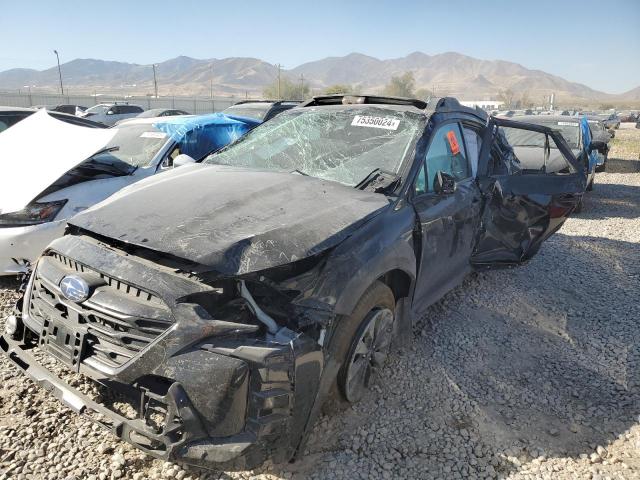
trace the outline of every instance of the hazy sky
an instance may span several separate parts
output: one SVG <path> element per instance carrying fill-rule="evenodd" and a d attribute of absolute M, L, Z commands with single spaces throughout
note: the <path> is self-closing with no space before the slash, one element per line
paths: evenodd
<path fill-rule="evenodd" d="M 483 59 L 499 59 L 517 62 L 531 69 L 538 69 L 611 93 L 620 93 L 640 85 L 640 0 L 517 0 L 361 1 L 199 1 L 186 0 L 120 1 L 82 1 L 0 0 L 0 71 L 17 67 L 43 69 L 55 65 L 54 47 L 59 51 L 62 63 L 77 58 L 94 58 L 147 64 L 183 55 L 199 58 L 221 58 L 233 56 L 251 56 L 291 68 L 308 61 L 358 52 L 381 58 L 401 57 L 416 50 L 431 54 L 453 51 Z"/>

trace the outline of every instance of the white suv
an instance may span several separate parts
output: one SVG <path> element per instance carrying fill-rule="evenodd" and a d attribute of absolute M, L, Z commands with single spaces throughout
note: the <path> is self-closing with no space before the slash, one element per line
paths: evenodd
<path fill-rule="evenodd" d="M 104 124 L 110 126 L 114 125 L 117 121 L 130 118 L 135 117 L 144 111 L 144 109 L 137 105 L 133 105 L 117 103 L 111 104 L 98 104 L 86 110 L 82 116 L 86 118 L 90 118 L 92 121 Z"/>

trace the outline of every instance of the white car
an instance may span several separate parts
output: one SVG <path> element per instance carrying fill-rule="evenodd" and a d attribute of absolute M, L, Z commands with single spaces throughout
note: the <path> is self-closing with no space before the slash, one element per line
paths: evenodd
<path fill-rule="evenodd" d="M 99 104 L 85 110 L 81 115 L 83 118 L 87 118 L 95 122 L 110 126 L 115 125 L 118 121 L 135 117 L 144 111 L 142 107 L 135 105 L 113 103 L 115 104 Z"/>
<path fill-rule="evenodd" d="M 67 219 L 105 199 L 127 186 L 164 170 L 192 162 L 238 138 L 256 125 L 245 119 L 237 119 L 221 114 L 139 119 L 108 129 L 92 129 L 68 124 L 52 118 L 44 110 L 33 115 L 0 134 L 0 151 L 4 151 L 3 160 L 9 160 L 7 165 L 0 165 L 0 275 L 26 273 L 31 264 L 51 241 L 64 233 Z"/>

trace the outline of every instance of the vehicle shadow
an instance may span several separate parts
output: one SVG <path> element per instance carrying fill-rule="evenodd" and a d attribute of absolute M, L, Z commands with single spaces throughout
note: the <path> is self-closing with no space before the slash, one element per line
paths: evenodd
<path fill-rule="evenodd" d="M 20 285 L 20 281 L 18 280 L 16 276 L 0 276 L 0 289 L 5 289 L 17 291 Z"/>
<path fill-rule="evenodd" d="M 295 478 L 332 473 L 335 478 L 350 478 L 327 466 L 323 460 L 327 452 L 341 465 L 356 463 L 375 477 L 381 457 L 392 466 L 392 478 L 446 478 L 453 476 L 465 478 L 504 478 L 525 468 L 536 458 L 568 458 L 577 461 L 593 454 L 599 445 L 607 449 L 639 421 L 640 403 L 640 302 L 629 300 L 637 297 L 640 286 L 640 244 L 592 237 L 557 234 L 547 241 L 540 252 L 528 265 L 516 269 L 492 271 L 473 275 L 429 310 L 416 325 L 413 348 L 391 359 L 369 397 L 348 411 L 319 420 L 302 464 L 286 467 Z"/>
<path fill-rule="evenodd" d="M 640 218 L 640 186 L 602 183 L 598 183 L 597 176 L 593 191 L 587 193 L 584 198 L 584 206 L 582 212 L 572 215 L 582 219 L 590 219 L 597 220 L 610 217 L 617 217 L 631 219 Z"/>

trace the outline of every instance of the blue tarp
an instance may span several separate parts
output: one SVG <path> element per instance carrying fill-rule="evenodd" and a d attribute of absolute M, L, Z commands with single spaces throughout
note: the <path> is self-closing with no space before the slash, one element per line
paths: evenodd
<path fill-rule="evenodd" d="M 205 155 L 222 147 L 237 139 L 262 122 L 252 119 L 228 115 L 221 113 L 215 113 L 206 115 L 192 116 L 177 116 L 152 124 L 155 128 L 167 134 L 173 140 L 178 143 L 182 154 L 186 154 L 197 160 Z"/>
<path fill-rule="evenodd" d="M 597 152 L 589 152 L 589 147 L 592 141 L 591 131 L 589 126 L 587 116 L 582 116 L 580 123 L 582 132 L 583 146 L 585 153 L 588 157 L 589 161 L 589 172 L 593 171 L 597 163 Z"/>

